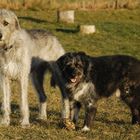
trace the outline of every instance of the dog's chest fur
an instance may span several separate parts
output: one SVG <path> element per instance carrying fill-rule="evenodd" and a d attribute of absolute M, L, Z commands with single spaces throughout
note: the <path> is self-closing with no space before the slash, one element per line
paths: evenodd
<path fill-rule="evenodd" d="M 8 63 L 3 65 L 4 73 L 5 74 L 9 76 L 10 78 L 15 79 L 16 79 L 19 72 L 21 68 L 21 64 L 17 64 L 19 63 L 13 61 L 9 61 Z"/>
<path fill-rule="evenodd" d="M 82 102 L 87 101 L 89 100 L 98 98 L 96 93 L 94 84 L 90 82 L 86 83 L 88 82 L 83 82 L 81 83 L 77 86 L 78 87 L 73 88 L 70 94 L 71 94 L 71 96 L 74 100 Z"/>
<path fill-rule="evenodd" d="M 1 66 L 1 70 L 2 74 L 3 74 L 9 77 L 9 79 L 15 80 L 20 78 L 20 73 L 24 68 L 23 69 L 24 62 L 23 64 L 24 60 L 22 60 L 27 58 L 25 57 L 29 58 L 25 55 L 23 54 L 25 54 L 23 50 L 22 49 L 22 54 L 20 50 L 20 53 L 18 49 L 14 50 L 16 48 L 11 48 L 13 49 L 9 50 L 9 52 L 5 52 L 3 55 L 3 58 L 2 56 L 0 60 Z"/>

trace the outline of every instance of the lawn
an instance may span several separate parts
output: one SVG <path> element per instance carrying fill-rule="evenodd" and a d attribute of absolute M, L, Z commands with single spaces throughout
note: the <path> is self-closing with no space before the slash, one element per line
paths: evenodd
<path fill-rule="evenodd" d="M 124 9 L 126 10 L 120 9 L 122 10 L 109 10 L 87 11 L 75 11 L 75 23 L 71 24 L 57 23 L 56 12 L 55 10 L 38 11 L 34 10 L 23 10 L 15 11 L 19 18 L 21 26 L 28 29 L 34 28 L 38 28 L 50 30 L 53 34 L 57 36 L 60 41 L 67 52 L 70 51 L 83 51 L 90 55 L 95 56 L 105 55 L 120 54 L 125 54 L 130 55 L 136 57 L 140 60 L 140 19 L 139 17 L 140 13 L 140 9 L 130 10 Z M 134 125 L 136 126 L 131 126 L 131 116 L 130 111 L 127 106 L 118 98 L 115 95 L 107 99 L 101 99 L 98 104 L 98 110 L 94 125 L 90 132 L 84 133 L 79 130 L 75 131 L 70 131 L 60 128 L 61 112 L 61 96 L 60 92 L 58 88 L 54 89 L 49 86 L 49 81 L 50 77 L 46 75 L 44 86 L 48 96 L 48 119 L 45 121 L 41 121 L 37 119 L 38 109 L 38 102 L 37 97 L 30 81 L 29 92 L 30 118 L 31 125 L 30 128 L 22 129 L 19 123 L 20 119 L 19 105 L 19 89 L 15 81 L 12 85 L 13 88 L 12 93 L 12 102 L 11 125 L 8 127 L 0 127 L 0 140 L 46 140 L 44 139 L 52 140 L 50 139 L 57 140 L 69 140 L 67 139 L 76 140 L 74 139 L 81 140 L 91 139 L 96 140 L 140 140 L 140 126 Z M 78 26 L 83 24 L 94 24 L 96 27 L 96 33 L 91 35 L 83 35 L 78 32 Z M 84 114 L 83 110 L 81 110 L 79 121 L 79 127 L 83 126 L 82 125 Z"/>

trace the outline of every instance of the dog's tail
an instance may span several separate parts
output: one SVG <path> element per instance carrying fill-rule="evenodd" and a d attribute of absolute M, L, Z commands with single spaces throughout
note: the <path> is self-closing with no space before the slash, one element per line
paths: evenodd
<path fill-rule="evenodd" d="M 52 87 L 56 87 L 57 85 L 61 85 L 59 84 L 63 82 L 63 80 L 61 74 L 61 73 L 57 64 L 56 61 L 46 61 L 39 59 L 33 58 L 35 59 L 32 59 L 31 71 L 33 78 L 34 79 L 39 81 L 42 86 L 43 82 L 42 84 L 44 76 L 44 74 L 48 71 L 49 71 L 51 75 L 50 84 Z M 35 79 L 36 78 L 38 79 Z"/>
<path fill-rule="evenodd" d="M 56 76 L 55 75 L 57 67 L 56 68 L 55 61 L 51 61 L 47 62 L 48 61 L 44 61 L 42 62 L 38 65 L 38 71 L 39 73 L 42 69 L 44 71 L 44 75 L 47 71 L 48 72 L 51 74 L 50 83 L 50 85 L 55 88 L 57 84 L 56 83 Z"/>
<path fill-rule="evenodd" d="M 51 68 L 49 62 L 48 62 L 37 57 L 33 57 L 32 59 L 31 68 L 31 73 L 34 71 L 40 72 L 41 70 L 46 71 L 51 71 Z"/>
<path fill-rule="evenodd" d="M 55 88 L 56 88 L 57 84 L 57 76 L 56 75 L 58 67 L 56 63 L 56 61 L 52 61 L 49 63 L 49 67 L 51 74 L 50 85 Z"/>
<path fill-rule="evenodd" d="M 60 89 L 64 84 L 64 80 L 62 74 L 58 65 L 56 61 L 52 61 L 52 62 L 48 64 L 50 64 L 51 74 L 52 72 L 51 83 L 50 82 L 51 86 L 56 87 L 57 85 Z"/>
<path fill-rule="evenodd" d="M 55 88 L 56 88 L 57 83 L 56 85 L 56 83 L 55 76 L 52 74 L 50 82 L 50 85 Z"/>

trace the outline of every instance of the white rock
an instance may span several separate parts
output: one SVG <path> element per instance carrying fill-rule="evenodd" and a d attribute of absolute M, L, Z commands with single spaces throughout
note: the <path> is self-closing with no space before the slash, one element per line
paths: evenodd
<path fill-rule="evenodd" d="M 90 34 L 95 33 L 96 29 L 95 30 L 95 25 L 81 25 L 80 28 L 80 32 L 84 34 Z"/>

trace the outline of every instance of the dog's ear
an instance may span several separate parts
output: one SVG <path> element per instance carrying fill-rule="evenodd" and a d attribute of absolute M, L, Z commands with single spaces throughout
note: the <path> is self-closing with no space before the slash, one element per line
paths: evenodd
<path fill-rule="evenodd" d="M 75 55 L 79 56 L 80 59 L 85 66 L 85 62 L 87 61 L 87 56 L 85 52 L 79 51 L 81 52 L 79 52 Z"/>
<path fill-rule="evenodd" d="M 57 60 L 57 64 L 62 71 L 66 65 L 67 62 L 71 54 L 72 53 L 67 53 L 62 56 Z"/>
<path fill-rule="evenodd" d="M 64 65 L 64 56 L 61 56 L 56 62 L 58 67 L 62 70 L 62 68 Z"/>
<path fill-rule="evenodd" d="M 20 28 L 20 26 L 19 21 L 17 17 L 15 17 L 15 27 L 18 31 Z"/>

